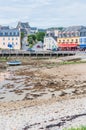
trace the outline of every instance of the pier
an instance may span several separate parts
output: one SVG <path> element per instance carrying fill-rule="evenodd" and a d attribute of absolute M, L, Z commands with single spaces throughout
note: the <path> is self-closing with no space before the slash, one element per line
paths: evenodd
<path fill-rule="evenodd" d="M 7 57 L 11 56 L 9 57 L 16 56 L 20 56 L 27 57 L 25 56 L 34 57 L 54 57 L 65 56 L 69 56 L 74 55 L 77 53 L 74 51 L 56 51 L 58 52 L 50 51 L 42 51 L 32 52 L 28 51 L 16 50 L 0 50 L 0 57 Z"/>

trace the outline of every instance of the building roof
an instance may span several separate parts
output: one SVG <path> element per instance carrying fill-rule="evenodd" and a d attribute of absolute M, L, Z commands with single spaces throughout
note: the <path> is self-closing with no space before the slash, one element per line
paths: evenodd
<path fill-rule="evenodd" d="M 0 29 L 0 36 L 4 36 L 2 37 L 6 36 L 4 37 L 9 36 L 19 36 L 20 34 L 19 33 L 19 29 L 15 28 L 13 29 Z"/>
<path fill-rule="evenodd" d="M 25 22 L 18 22 L 17 28 L 23 29 L 28 28 L 30 28 L 30 26 L 28 22 L 23 23 Z"/>
<path fill-rule="evenodd" d="M 82 31 L 80 30 L 86 29 L 86 27 L 84 26 L 71 26 L 66 28 L 65 28 L 61 31 L 64 32 L 66 33 L 67 32 L 71 32 Z"/>
<path fill-rule="evenodd" d="M 0 26 L 0 29 L 9 29 L 9 26 Z"/>
<path fill-rule="evenodd" d="M 31 27 L 31 30 L 37 30 L 37 27 Z"/>

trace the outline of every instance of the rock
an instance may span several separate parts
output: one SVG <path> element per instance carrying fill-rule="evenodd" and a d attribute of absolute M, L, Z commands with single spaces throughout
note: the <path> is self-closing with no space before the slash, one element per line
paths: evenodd
<path fill-rule="evenodd" d="M 66 96 L 64 95 L 68 94 L 63 91 L 60 91 L 62 92 L 58 95 L 61 96 Z"/>
<path fill-rule="evenodd" d="M 17 94 L 23 93 L 23 91 L 21 90 L 12 90 Z"/>
<path fill-rule="evenodd" d="M 33 100 L 34 98 L 28 93 L 27 93 L 24 98 L 23 100 Z"/>
<path fill-rule="evenodd" d="M 63 92 L 65 92 L 67 94 L 71 94 L 76 92 L 76 89 L 75 88 L 71 88 L 69 89 L 63 90 Z"/>
<path fill-rule="evenodd" d="M 52 98 L 56 97 L 55 94 L 52 94 Z"/>
<path fill-rule="evenodd" d="M 6 69 L 8 67 L 2 63 L 0 63 L 0 69 Z"/>

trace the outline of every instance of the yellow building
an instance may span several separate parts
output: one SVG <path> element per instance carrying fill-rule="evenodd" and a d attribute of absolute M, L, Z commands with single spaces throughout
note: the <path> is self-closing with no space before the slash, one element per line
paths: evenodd
<path fill-rule="evenodd" d="M 74 27 L 69 27 L 64 29 L 61 31 L 59 31 L 58 36 L 57 43 L 59 48 L 66 49 L 70 49 L 68 50 L 73 49 L 75 48 L 75 50 L 80 43 L 80 32 L 79 31 L 81 27 L 77 27 L 73 26 Z"/>
<path fill-rule="evenodd" d="M 79 45 L 80 40 L 79 39 L 81 38 L 77 37 L 66 37 L 62 38 L 58 38 L 57 41 L 58 46 L 60 46 L 62 44 L 75 44 Z"/>

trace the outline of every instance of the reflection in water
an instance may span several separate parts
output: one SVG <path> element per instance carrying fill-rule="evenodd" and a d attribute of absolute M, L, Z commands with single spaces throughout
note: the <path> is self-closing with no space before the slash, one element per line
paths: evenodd
<path fill-rule="evenodd" d="M 8 72 L 0 72 L 0 82 L 4 81 L 4 80 L 10 76 L 10 73 Z"/>

